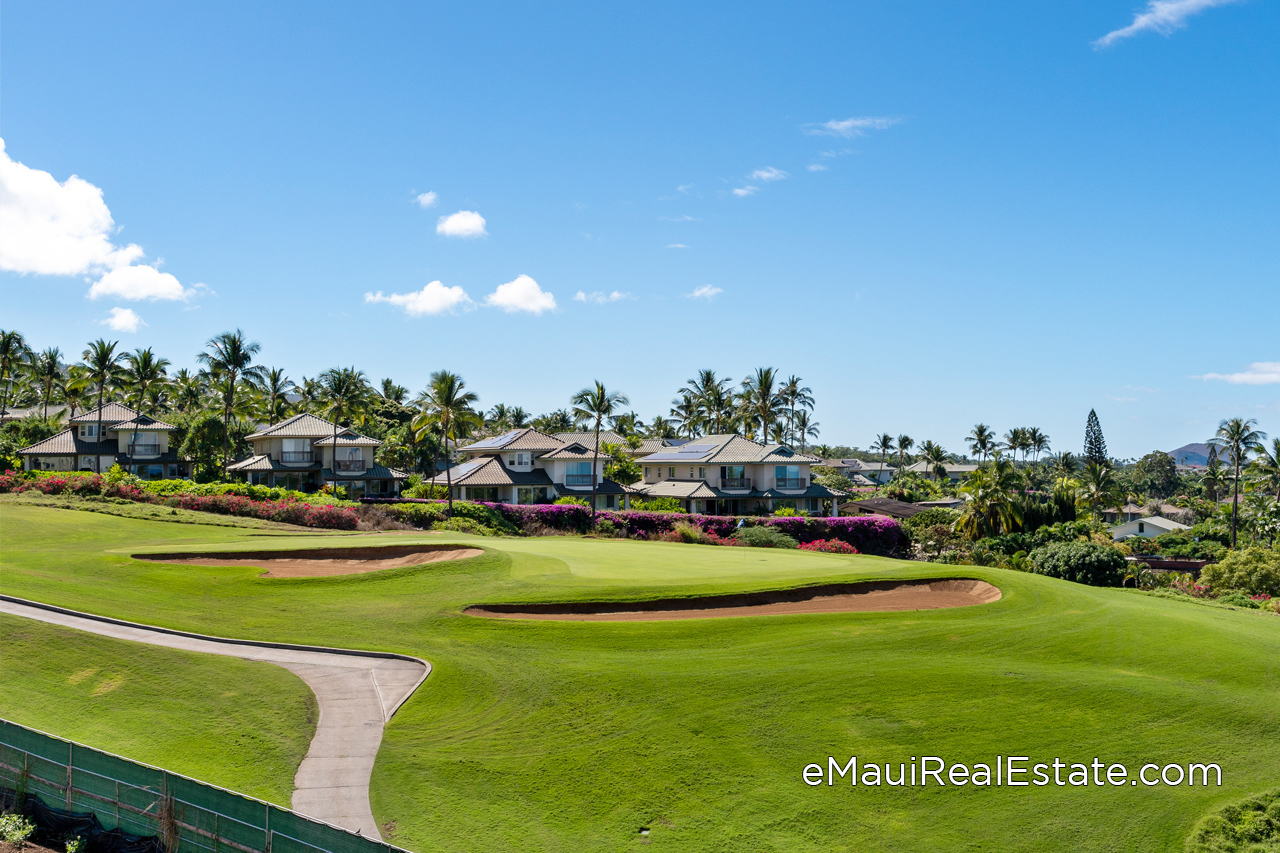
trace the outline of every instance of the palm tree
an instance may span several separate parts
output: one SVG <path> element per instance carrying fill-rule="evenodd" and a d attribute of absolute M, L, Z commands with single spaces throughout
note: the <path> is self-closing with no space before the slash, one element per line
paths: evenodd
<path fill-rule="evenodd" d="M 743 413 L 744 427 L 749 430 L 749 436 L 755 435 L 755 427 L 759 425 L 762 441 L 766 441 L 771 426 L 777 420 L 783 405 L 778 395 L 776 370 L 770 367 L 762 367 L 755 370 L 754 374 L 743 381 L 740 396 L 740 409 Z"/>
<path fill-rule="evenodd" d="M 389 378 L 385 378 L 381 381 L 380 392 L 380 396 L 387 400 L 398 404 L 403 405 L 408 395 L 408 389 L 397 384 Z"/>
<path fill-rule="evenodd" d="M 287 411 L 287 395 L 294 390 L 294 384 L 281 368 L 272 368 L 265 371 L 256 385 L 264 399 L 267 414 L 270 425 L 274 425 Z"/>
<path fill-rule="evenodd" d="M 1036 457 L 1035 461 L 1038 463 L 1040 454 L 1050 450 L 1050 438 L 1037 427 L 1033 427 L 1027 430 L 1028 445 L 1029 449 L 1035 453 Z"/>
<path fill-rule="evenodd" d="M 338 449 L 337 436 L 340 421 L 351 423 L 363 417 L 368 408 L 371 391 L 365 374 L 354 367 L 344 368 L 332 368 L 323 372 L 319 377 L 324 389 L 325 411 L 333 426 L 332 438 L 331 473 L 335 496 L 337 492 Z"/>
<path fill-rule="evenodd" d="M 530 416 L 521 406 L 514 406 L 509 409 L 508 416 L 512 428 L 519 429 L 525 428 L 529 421 Z"/>
<path fill-rule="evenodd" d="M 998 451 L 994 454 L 991 464 L 980 468 L 971 473 L 960 490 L 967 498 L 963 512 L 956 524 L 957 531 L 975 541 L 984 537 L 1012 532 L 1022 521 L 1020 504 L 1012 499 L 1017 487 L 1017 473 L 1012 463 L 1002 459 Z"/>
<path fill-rule="evenodd" d="M 48 416 L 48 406 L 53 389 L 62 377 L 61 354 L 60 349 L 56 347 L 51 347 L 35 355 L 31 361 L 28 369 L 33 381 L 41 387 L 42 391 L 41 397 L 43 406 L 42 417 L 47 420 Z"/>
<path fill-rule="evenodd" d="M 507 428 L 510 424 L 510 417 L 508 407 L 502 403 L 498 403 L 491 409 L 486 418 L 486 426 L 494 429 L 501 430 Z"/>
<path fill-rule="evenodd" d="M 1070 451 L 1063 451 L 1058 454 L 1052 459 L 1051 468 L 1060 480 L 1066 480 L 1074 476 L 1079 466 L 1077 458 Z"/>
<path fill-rule="evenodd" d="M 1263 486 L 1265 490 L 1274 493 L 1275 499 L 1280 500 L 1280 436 L 1272 439 L 1270 449 L 1264 446 L 1260 449 L 1258 458 L 1250 465 L 1250 471 Z"/>
<path fill-rule="evenodd" d="M 815 402 L 810 388 L 802 386 L 802 378 L 792 375 L 785 380 L 779 392 L 780 401 L 788 408 L 788 431 L 790 435 L 790 443 L 795 443 L 795 436 L 797 409 L 806 410 L 812 410 Z"/>
<path fill-rule="evenodd" d="M 594 419 L 594 429 L 591 512 L 594 524 L 598 486 L 598 478 L 595 473 L 599 458 L 599 435 L 602 421 L 613 414 L 618 408 L 629 405 L 630 401 L 624 393 L 608 391 L 600 381 L 596 380 L 593 387 L 584 388 L 571 398 L 573 416 L 577 419 L 586 420 Z"/>
<path fill-rule="evenodd" d="M 1017 453 L 1022 452 L 1025 460 L 1025 454 L 1029 447 L 1029 439 L 1026 428 L 1016 427 L 1010 430 L 1006 435 L 1004 439 L 1004 446 L 1009 452 L 1015 462 L 1017 461 Z"/>
<path fill-rule="evenodd" d="M 182 368 L 175 373 L 171 380 L 173 391 L 172 402 L 177 411 L 185 413 L 197 408 L 201 405 L 205 392 L 204 382 L 200 375 L 191 373 L 187 368 Z"/>
<path fill-rule="evenodd" d="M 1211 447 L 1228 449 L 1233 467 L 1233 495 L 1231 519 L 1231 528 L 1232 548 L 1236 548 L 1237 540 L 1239 493 L 1239 484 L 1241 469 L 1250 453 L 1263 450 L 1263 443 L 1267 437 L 1266 433 L 1256 430 L 1257 419 L 1245 419 L 1237 417 L 1222 420 L 1215 435 L 1208 443 Z"/>
<path fill-rule="evenodd" d="M 14 378 L 29 358 L 31 351 L 21 333 L 15 330 L 0 330 L 0 382 L 4 383 L 3 389 L 0 389 L 0 417 L 7 415 L 7 401 L 12 388 Z"/>
<path fill-rule="evenodd" d="M 60 383 L 60 390 L 63 400 L 68 406 L 68 419 L 74 418 L 77 413 L 85 407 L 86 396 L 92 385 L 86 375 L 86 369 L 79 365 L 71 365 L 67 369 L 65 374 Z"/>
<path fill-rule="evenodd" d="M 1201 480 L 1202 486 L 1210 491 L 1211 499 L 1216 505 L 1218 501 L 1218 495 L 1227 478 L 1221 462 L 1217 458 L 1216 449 L 1211 448 L 1206 469 Z"/>
<path fill-rule="evenodd" d="M 423 440 L 426 434 L 433 426 L 438 430 L 446 459 L 446 472 L 448 514 L 451 518 L 453 501 L 451 482 L 451 441 L 456 439 L 459 425 L 465 427 L 478 421 L 479 417 L 471 408 L 480 401 L 477 395 L 465 390 L 465 383 L 459 375 L 443 370 L 432 373 L 427 387 L 415 400 L 422 410 L 410 423 L 418 440 Z"/>
<path fill-rule="evenodd" d="M 979 457 L 981 462 L 985 462 L 987 458 L 995 448 L 995 437 L 989 426 L 981 423 L 976 425 L 973 430 L 966 439 L 971 453 Z"/>
<path fill-rule="evenodd" d="M 816 438 L 820 434 L 819 423 L 811 420 L 808 412 L 802 409 L 794 414 L 794 434 L 799 440 L 801 452 L 805 450 L 808 438 Z"/>
<path fill-rule="evenodd" d="M 702 369 L 678 391 L 681 396 L 687 395 L 692 398 L 696 409 L 700 427 L 711 434 L 722 434 L 730 431 L 736 401 L 731 378 L 718 378 L 714 370 Z"/>
<path fill-rule="evenodd" d="M 87 369 L 86 376 L 97 387 L 97 423 L 95 437 L 95 442 L 101 442 L 103 425 L 102 412 L 104 394 L 107 384 L 118 378 L 120 371 L 120 362 L 123 357 L 123 353 L 116 354 L 115 349 L 119 342 L 107 342 L 103 339 L 98 339 L 90 344 L 81 356 Z M 101 453 L 95 452 L 95 471 L 101 474 Z"/>
<path fill-rule="evenodd" d="M 903 470 L 904 458 L 909 462 L 908 452 L 914 447 L 914 441 L 910 436 L 904 435 L 900 435 L 897 439 L 897 451 L 899 466 L 899 473 L 901 474 Z"/>
<path fill-rule="evenodd" d="M 671 420 L 675 423 L 677 431 L 687 437 L 692 438 L 699 434 L 701 422 L 697 405 L 693 397 L 687 393 L 673 400 L 670 415 Z"/>
<path fill-rule="evenodd" d="M 252 382 L 261 380 L 265 372 L 264 366 L 252 364 L 253 358 L 260 350 L 260 343 L 246 341 L 242 331 L 238 329 L 234 332 L 224 332 L 206 342 L 207 351 L 197 354 L 197 360 L 204 364 L 213 377 L 225 379 L 223 403 L 223 413 L 225 432 L 223 462 L 224 470 L 229 460 L 230 452 L 230 423 L 234 407 L 238 380 L 243 379 Z"/>
<path fill-rule="evenodd" d="M 655 415 L 654 419 L 643 429 L 644 437 L 652 439 L 665 439 L 677 437 L 677 433 L 669 419 L 659 415 Z"/>
<path fill-rule="evenodd" d="M 895 440 L 893 436 L 887 433 L 879 435 L 871 445 L 870 450 L 874 452 L 880 452 L 882 459 L 882 468 L 876 481 L 880 482 L 879 477 L 884 477 L 884 469 L 887 465 L 887 457 L 895 448 Z"/>
<path fill-rule="evenodd" d="M 1123 498 L 1113 469 L 1108 465 L 1090 461 L 1086 464 L 1082 473 L 1080 488 L 1080 502 L 1090 506 L 1094 519 L 1098 519 L 1099 507 L 1121 502 Z"/>
<path fill-rule="evenodd" d="M 921 447 L 921 457 L 940 482 L 947 475 L 946 466 L 949 456 L 944 448 L 930 440 L 926 440 Z"/>
<path fill-rule="evenodd" d="M 125 367 L 123 377 L 126 383 L 136 394 L 137 409 L 141 411 L 148 391 L 151 387 L 164 381 L 170 361 L 164 358 L 157 358 L 151 348 L 139 349 L 124 356 Z M 128 450 L 128 463 L 131 473 L 134 465 L 133 459 L 139 427 L 138 420 L 135 416 L 133 433 Z"/>

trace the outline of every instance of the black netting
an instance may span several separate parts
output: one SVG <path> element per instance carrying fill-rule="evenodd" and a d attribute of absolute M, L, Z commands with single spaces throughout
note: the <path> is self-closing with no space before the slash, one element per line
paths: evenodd
<path fill-rule="evenodd" d="M 165 853 L 164 847 L 155 836 L 141 836 L 130 834 L 118 829 L 105 830 L 94 813 L 88 812 L 76 812 L 49 806 L 39 796 L 28 794 L 22 798 L 22 812 L 36 825 L 39 837 L 53 841 L 62 840 L 78 836 L 85 840 L 87 853 Z M 12 789 L 0 788 L 0 803 L 7 809 L 11 809 L 16 805 L 17 795 Z"/>

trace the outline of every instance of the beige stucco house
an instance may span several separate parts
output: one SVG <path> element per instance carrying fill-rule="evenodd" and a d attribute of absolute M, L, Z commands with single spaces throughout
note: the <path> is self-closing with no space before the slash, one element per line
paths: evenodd
<path fill-rule="evenodd" d="M 119 403 L 112 402 L 81 413 L 70 419 L 68 429 L 18 451 L 23 460 L 24 470 L 105 472 L 116 464 L 144 479 L 184 478 L 190 475 L 190 462 L 178 455 L 169 438 L 176 427 Z M 97 432 L 101 417 L 101 435 Z"/>
<path fill-rule="evenodd" d="M 344 487 L 350 500 L 366 496 L 390 496 L 396 494 L 408 474 L 382 465 L 375 460 L 376 450 L 383 442 L 343 427 L 336 427 L 333 423 L 305 412 L 260 430 L 246 437 L 253 447 L 253 455 L 227 466 L 228 473 L 245 477 L 252 484 L 283 487 L 304 491 L 313 491 L 328 483 Z"/>

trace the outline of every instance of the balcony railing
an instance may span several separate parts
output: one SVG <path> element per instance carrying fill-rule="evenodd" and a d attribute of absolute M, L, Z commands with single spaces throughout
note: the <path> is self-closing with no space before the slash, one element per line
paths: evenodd
<path fill-rule="evenodd" d="M 365 459 L 357 460 L 337 460 L 335 464 L 336 471 L 341 472 L 363 472 L 366 467 Z"/>
<path fill-rule="evenodd" d="M 313 461 L 313 453 L 310 451 L 281 451 L 281 461 L 284 463 L 308 463 Z"/>
<path fill-rule="evenodd" d="M 140 457 L 155 456 L 160 456 L 160 446 L 158 442 L 153 441 L 149 442 L 145 442 L 129 443 L 129 455 Z"/>
<path fill-rule="evenodd" d="M 751 478 L 747 477 L 740 477 L 738 478 L 721 478 L 720 483 L 722 489 L 751 489 Z"/>
<path fill-rule="evenodd" d="M 807 487 L 807 478 L 776 478 L 775 483 L 775 488 L 780 489 L 803 489 Z"/>
<path fill-rule="evenodd" d="M 595 478 L 593 474 L 565 474 L 565 486 L 589 486 L 593 485 Z"/>

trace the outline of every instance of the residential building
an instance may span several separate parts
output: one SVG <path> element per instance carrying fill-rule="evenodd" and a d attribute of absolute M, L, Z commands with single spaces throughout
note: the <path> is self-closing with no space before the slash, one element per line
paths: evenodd
<path fill-rule="evenodd" d="M 1148 508 L 1129 503 L 1121 507 L 1103 508 L 1102 513 L 1103 520 L 1108 523 L 1125 522 L 1147 517 L 1152 514 Z M 1186 514 L 1187 510 L 1168 503 L 1160 503 L 1160 514 L 1165 516 Z"/>
<path fill-rule="evenodd" d="M 119 403 L 112 402 L 101 406 L 101 416 L 97 407 L 83 412 L 70 419 L 68 428 L 49 438 L 19 450 L 25 470 L 106 472 L 115 464 L 144 479 L 184 478 L 190 475 L 190 462 L 179 456 L 175 447 L 171 447 L 170 436 L 176 427 Z M 101 421 L 101 434 L 97 433 Z"/>
<path fill-rule="evenodd" d="M 41 405 L 17 408 L 7 405 L 0 413 L 0 425 L 23 420 L 30 416 L 47 417 L 51 420 L 58 420 L 69 411 L 69 406 L 65 404 L 50 404 L 47 409 Z"/>
<path fill-rule="evenodd" d="M 838 514 L 837 503 L 846 493 L 814 483 L 811 478 L 811 467 L 823 463 L 819 457 L 798 453 L 784 445 L 759 443 L 736 435 L 701 436 L 679 446 L 664 448 L 638 460 L 643 469 L 643 480 L 631 486 L 632 490 L 647 497 L 675 497 L 688 512 L 724 515 L 735 515 L 787 507 L 810 512 L 822 512 L 829 501 L 831 515 Z"/>
<path fill-rule="evenodd" d="M 600 456 L 597 460 L 588 444 L 575 440 L 568 440 L 530 428 L 521 428 L 484 439 L 457 449 L 462 460 L 446 473 L 440 473 L 430 480 L 432 484 L 451 487 L 454 499 L 520 504 L 549 503 L 560 497 L 570 496 L 591 499 L 593 480 L 596 484 L 597 509 L 630 508 L 630 494 L 626 487 L 604 478 L 603 473 L 608 457 Z M 602 432 L 602 444 L 607 442 Z"/>
<path fill-rule="evenodd" d="M 281 487 L 310 492 L 328 484 L 343 487 L 351 500 L 367 496 L 388 496 L 397 494 L 408 474 L 379 464 L 375 459 L 376 450 L 383 442 L 345 427 L 337 427 L 335 436 L 335 424 L 311 414 L 303 413 L 257 431 L 246 437 L 253 447 L 253 455 L 226 466 L 228 473 L 244 477 L 251 484 Z"/>
<path fill-rule="evenodd" d="M 974 464 L 946 463 L 944 467 L 947 479 L 954 483 L 966 478 L 981 466 Z M 922 460 L 905 467 L 905 471 L 932 479 L 936 477 L 933 466 Z"/>
<path fill-rule="evenodd" d="M 897 469 L 893 466 L 883 462 L 867 462 L 856 459 L 834 459 L 823 460 L 814 467 L 827 467 L 842 474 L 858 485 L 881 485 L 891 480 Z M 860 482 L 859 477 L 863 478 Z"/>
<path fill-rule="evenodd" d="M 847 515 L 880 515 L 901 520 L 909 518 L 921 512 L 925 511 L 925 507 L 888 498 L 870 498 L 866 499 L 849 501 L 841 505 L 841 511 Z"/>
<path fill-rule="evenodd" d="M 688 439 L 646 438 L 642 439 L 638 447 L 632 448 L 628 445 L 626 437 L 611 430 L 602 430 L 599 435 L 601 445 L 619 445 L 627 455 L 636 458 L 658 452 L 669 447 L 679 446 L 688 442 Z M 578 443 L 590 449 L 594 447 L 594 431 L 559 432 L 554 434 L 555 438 L 565 443 Z"/>
<path fill-rule="evenodd" d="M 1151 516 L 1127 521 L 1112 528 L 1108 531 L 1116 541 L 1136 536 L 1147 538 L 1154 538 L 1162 534 L 1182 530 L 1190 529 L 1187 525 L 1159 516 Z"/>

